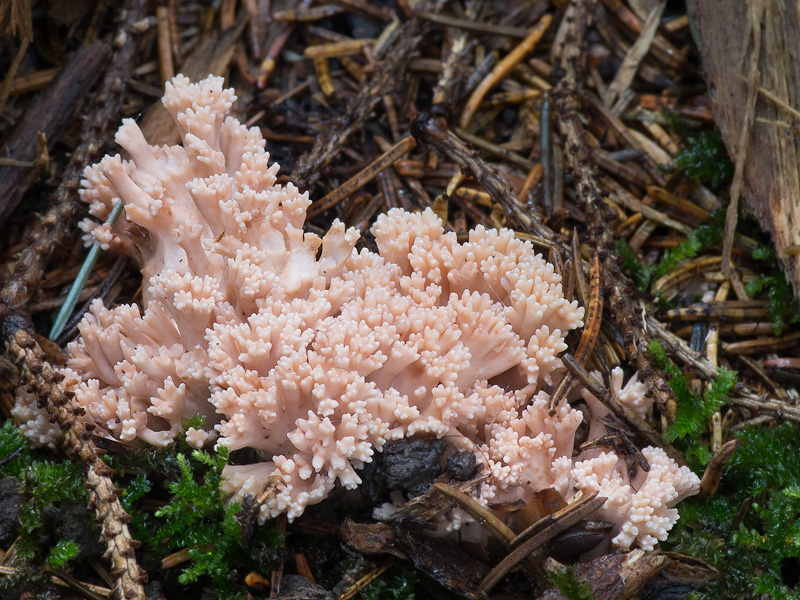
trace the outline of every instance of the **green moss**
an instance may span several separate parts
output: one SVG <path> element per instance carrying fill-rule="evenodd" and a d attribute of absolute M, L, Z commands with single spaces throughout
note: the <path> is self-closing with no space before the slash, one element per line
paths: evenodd
<path fill-rule="evenodd" d="M 664 349 L 657 340 L 652 340 L 649 347 L 652 360 L 661 369 L 670 376 L 668 382 L 675 396 L 677 407 L 677 412 L 675 420 L 664 433 L 664 437 L 669 441 L 674 441 L 681 438 L 687 437 L 693 440 L 705 431 L 709 419 L 725 402 L 728 392 L 737 382 L 737 373 L 723 367 L 719 368 L 717 376 L 704 391 L 702 395 L 696 394 L 691 390 L 687 377 L 682 374 L 677 366 L 669 360 Z M 694 449 L 695 456 L 699 456 L 699 449 Z"/>
<path fill-rule="evenodd" d="M 800 321 L 800 314 L 797 303 L 793 296 L 792 291 L 779 265 L 774 247 L 770 246 L 756 248 L 752 254 L 753 258 L 764 263 L 765 272 L 758 275 L 747 284 L 746 291 L 752 296 L 766 296 L 769 315 L 775 335 L 780 335 L 787 323 L 796 323 Z"/>
<path fill-rule="evenodd" d="M 550 573 L 548 577 L 555 588 L 557 589 L 565 596 L 566 600 L 594 600 L 595 597 L 589 584 L 586 580 L 578 576 L 574 566 L 569 566 L 558 572 Z"/>
<path fill-rule="evenodd" d="M 123 504 L 133 515 L 132 522 L 133 532 L 161 557 L 178 550 L 188 549 L 191 565 L 183 570 L 179 578 L 181 584 L 193 583 L 206 574 L 218 584 L 228 584 L 227 576 L 242 553 L 241 526 L 234 520 L 240 506 L 234 503 L 227 506 L 219 488 L 223 469 L 227 462 L 229 454 L 226 448 L 220 448 L 215 455 L 197 449 L 188 456 L 182 453 L 175 453 L 175 459 L 179 473 L 178 477 L 169 484 L 170 502 L 155 512 L 154 519 L 136 509 L 136 501 L 150 491 L 150 483 L 146 477 L 140 476 L 132 480 L 123 494 Z"/>
<path fill-rule="evenodd" d="M 642 263 L 639 259 L 636 253 L 624 239 L 620 239 L 615 242 L 616 249 L 623 261 L 623 265 L 630 275 L 637 288 L 643 291 L 647 291 L 650 286 L 655 267 Z"/>
<path fill-rule="evenodd" d="M 72 540 L 61 540 L 51 549 L 47 561 L 50 566 L 55 569 L 62 569 L 67 563 L 78 555 L 80 548 L 76 542 Z"/>
<path fill-rule="evenodd" d="M 684 169 L 687 176 L 709 184 L 714 188 L 731 179 L 733 174 L 734 168 L 731 162 L 719 132 L 703 132 L 699 136 L 687 138 L 685 145 L 674 157 L 674 165 L 676 169 Z"/>
<path fill-rule="evenodd" d="M 689 233 L 686 238 L 674 248 L 666 250 L 654 270 L 654 280 L 657 280 L 675 269 L 682 263 L 695 257 L 701 252 L 722 240 L 724 230 L 726 207 L 722 207 L 711 213 L 708 220 Z"/>
<path fill-rule="evenodd" d="M 26 469 L 32 461 L 31 452 L 27 441 L 19 430 L 10 419 L 4 422 L 0 428 L 0 475 L 5 476 L 10 476 L 21 477 Z"/>
<path fill-rule="evenodd" d="M 78 465 L 66 460 L 57 461 L 43 459 L 44 451 L 33 451 L 19 429 L 8 419 L 0 428 L 0 475 L 19 477 L 22 482 L 21 491 L 24 509 L 19 511 L 19 538 L 16 544 L 16 555 L 25 560 L 46 560 L 55 568 L 61 568 L 78 553 L 79 547 L 74 540 L 59 540 L 52 548 L 42 542 L 47 538 L 45 511 L 50 507 L 56 507 L 65 500 L 89 501 L 83 485 L 83 475 Z"/>
<path fill-rule="evenodd" d="M 635 252 L 626 241 L 621 239 L 616 242 L 616 248 L 622 259 L 624 268 L 629 272 L 634 282 L 641 291 L 648 291 L 651 284 L 678 267 L 684 262 L 694 258 L 700 253 L 721 241 L 724 231 L 726 209 L 723 207 L 713 212 L 707 221 L 690 232 L 685 239 L 674 248 L 666 250 L 656 265 L 646 265 L 641 262 Z"/>
<path fill-rule="evenodd" d="M 66 500 L 77 500 L 89 502 L 83 484 L 83 476 L 78 466 L 68 461 L 55 462 L 42 460 L 43 461 L 33 461 L 24 473 L 22 493 L 25 500 L 26 510 L 19 512 L 20 537 L 17 543 L 17 554 L 24 559 L 33 559 L 41 553 L 40 541 L 45 523 L 45 508 L 55 506 Z"/>
<path fill-rule="evenodd" d="M 417 575 L 414 571 L 404 570 L 389 579 L 385 576 L 377 579 L 372 582 L 361 591 L 356 597 L 357 600 L 414 600 L 415 596 L 414 590 L 417 583 Z"/>
<path fill-rule="evenodd" d="M 796 424 L 785 423 L 777 427 L 748 427 L 739 434 L 740 446 L 727 466 L 719 493 L 707 499 L 691 498 L 679 504 L 680 519 L 666 544 L 669 549 L 689 554 L 705 560 L 720 571 L 720 578 L 710 585 L 706 598 L 761 599 L 797 598 L 797 593 L 783 582 L 781 571 L 784 562 L 800 556 L 800 460 L 800 429 Z"/>

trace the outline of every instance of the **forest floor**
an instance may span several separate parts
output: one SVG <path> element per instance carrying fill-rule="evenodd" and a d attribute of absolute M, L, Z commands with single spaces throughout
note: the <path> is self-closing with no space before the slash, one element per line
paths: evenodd
<path fill-rule="evenodd" d="M 513 571 L 487 593 L 491 598 L 788 598 L 800 578 L 800 413 L 796 389 L 800 376 L 800 313 L 772 240 L 743 209 L 728 211 L 732 182 L 740 205 L 736 170 L 718 130 L 689 16 L 680 2 L 633 0 L 508 2 L 223 0 L 219 2 L 45 2 L 5 0 L 0 5 L 0 140 L 0 333 L 6 354 L 0 361 L 0 595 L 6 598 L 106 598 L 115 588 L 136 598 L 137 568 L 148 573 L 147 598 L 487 598 L 473 569 L 484 574 L 510 554 L 508 548 L 494 548 L 483 564 L 459 544 L 445 549 L 388 524 L 394 544 L 371 539 L 389 533 L 368 520 L 372 507 L 350 495 L 319 506 L 291 524 L 280 518 L 256 528 L 220 495 L 218 484 L 228 455 L 192 451 L 183 440 L 161 451 L 129 450 L 73 428 L 67 405 L 48 399 L 58 387 L 40 373 L 60 362 L 90 301 L 100 297 L 106 306 L 137 301 L 142 278 L 132 261 L 101 251 L 59 333 L 50 332 L 88 253 L 76 223 L 88 213 L 78 196 L 82 168 L 117 150 L 113 136 L 122 118 L 135 117 L 150 144 L 176 143 L 176 134 L 159 102 L 166 81 L 180 72 L 193 79 L 222 74 L 239 97 L 233 111 L 241 121 L 260 128 L 284 179 L 311 193 L 307 230 L 324 233 L 335 218 L 361 231 L 368 246 L 375 217 L 390 208 L 431 209 L 458 235 L 476 226 L 511 227 L 561 268 L 570 293 L 601 316 L 592 330 L 570 339 L 570 354 L 591 335 L 592 367 L 606 374 L 616 365 L 641 376 L 657 401 L 647 420 L 618 412 L 618 439 L 634 456 L 643 445 L 658 445 L 702 478 L 701 493 L 678 504 L 680 519 L 660 548 L 578 560 L 593 532 L 585 520 L 565 532 L 556 517 L 538 555 L 543 572 Z M 16 392 L 26 382 L 67 431 L 67 451 L 30 448 L 10 418 Z M 87 503 L 115 499 L 140 547 L 111 551 L 113 569 Z M 113 488 L 103 488 L 103 459 L 114 469 Z M 602 281 L 603 295 L 589 293 L 592 278 Z M 422 502 L 443 502 L 430 491 Z M 727 228 L 733 244 L 722 249 Z M 108 451 L 101 460 L 92 445 Z"/>

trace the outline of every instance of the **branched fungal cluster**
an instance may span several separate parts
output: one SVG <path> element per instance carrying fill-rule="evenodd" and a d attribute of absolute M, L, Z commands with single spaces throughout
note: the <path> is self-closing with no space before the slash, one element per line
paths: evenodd
<path fill-rule="evenodd" d="M 259 129 L 247 129 L 228 113 L 236 98 L 219 77 L 192 83 L 180 75 L 167 85 L 164 101 L 183 137 L 183 146 L 150 147 L 135 122 L 126 120 L 116 138 L 131 158 L 108 157 L 87 170 L 82 195 L 95 218 L 104 219 L 118 199 L 124 203 L 124 215 L 113 229 L 87 220 L 83 228 L 110 249 L 128 254 L 140 263 L 145 278 L 141 304 L 106 309 L 98 300 L 80 326 L 81 337 L 72 344 L 64 381 L 99 432 L 129 444 L 167 445 L 180 433 L 183 420 L 199 413 L 206 417 L 204 429 L 189 429 L 187 439 L 197 448 L 213 441 L 232 450 L 253 448 L 256 462 L 226 466 L 224 489 L 234 495 L 256 494 L 273 474 L 284 482 L 261 508 L 262 520 L 285 512 L 292 519 L 327 496 L 337 482 L 351 489 L 360 483 L 359 470 L 389 440 L 423 435 L 444 438 L 451 450 L 471 450 L 491 475 L 478 492 L 481 502 L 528 501 L 535 491 L 554 486 L 566 499 L 576 490 L 597 491 L 608 499 L 599 516 L 615 523 L 614 544 L 650 548 L 665 537 L 678 516 L 672 505 L 697 490 L 698 479 L 656 447 L 643 450 L 651 469 L 630 474 L 627 460 L 610 451 L 573 456 L 575 433 L 584 415 L 564 401 L 551 416 L 548 392 L 561 378 L 565 334 L 582 325 L 583 308 L 565 298 L 553 267 L 511 231 L 476 228 L 462 244 L 430 210 L 415 214 L 396 209 L 378 218 L 373 230 L 379 253 L 355 249 L 359 234 L 336 220 L 323 238 L 302 231 L 310 199 L 290 184 L 279 186 Z M 645 412 L 652 404 L 635 378 L 623 387 L 621 370 L 612 382 L 619 399 Z M 45 441 L 33 407 L 22 400 L 23 429 Z M 585 394 L 595 420 L 605 415 L 601 402 Z"/>

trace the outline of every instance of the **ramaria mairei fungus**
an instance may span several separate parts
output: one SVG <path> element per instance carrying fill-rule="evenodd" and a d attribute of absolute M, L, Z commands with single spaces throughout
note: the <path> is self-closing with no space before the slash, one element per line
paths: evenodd
<path fill-rule="evenodd" d="M 65 383 L 100 431 L 125 443 L 169 444 L 181 430 L 183 418 L 205 415 L 205 428 L 187 431 L 188 442 L 199 447 L 212 440 L 231 449 L 252 448 L 262 461 L 226 467 L 226 489 L 233 494 L 257 493 L 272 474 L 285 482 L 260 510 L 263 519 L 283 513 L 293 518 L 326 496 L 337 482 L 350 489 L 360 484 L 359 470 L 389 440 L 422 434 L 446 439 L 451 450 L 472 450 L 491 475 L 479 492 L 482 502 L 529 500 L 534 491 L 552 486 L 567 498 L 576 489 L 599 490 L 609 499 L 602 516 L 617 523 L 616 545 L 649 547 L 664 536 L 676 518 L 669 505 L 696 491 L 698 478 L 654 448 L 643 449 L 652 469 L 628 481 L 626 461 L 609 452 L 574 462 L 574 437 L 583 415 L 565 402 L 550 416 L 545 389 L 559 381 L 565 333 L 582 325 L 583 308 L 565 298 L 555 269 L 511 231 L 476 228 L 462 244 L 430 210 L 412 214 L 396 208 L 379 217 L 372 229 L 379 253 L 354 249 L 359 234 L 336 220 L 323 238 L 302 231 L 309 199 L 290 184 L 276 185 L 277 164 L 271 165 L 259 129 L 248 129 L 227 114 L 236 98 L 217 76 L 193 84 L 181 75 L 168 84 L 164 100 L 183 137 L 183 146 L 150 147 L 135 122 L 126 119 L 116 138 L 131 158 L 107 157 L 87 170 L 82 195 L 93 216 L 103 220 L 119 198 L 124 204 L 124 216 L 113 229 L 87 220 L 83 226 L 108 248 L 129 254 L 140 263 L 144 277 L 142 307 L 127 304 L 108 310 L 97 300 L 80 326 L 81 337 L 70 345 Z M 644 390 L 635 388 L 633 407 L 638 411 Z"/>

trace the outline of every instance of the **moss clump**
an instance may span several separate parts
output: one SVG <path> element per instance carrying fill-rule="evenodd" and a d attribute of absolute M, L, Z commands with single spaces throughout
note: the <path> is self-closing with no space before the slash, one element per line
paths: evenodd
<path fill-rule="evenodd" d="M 71 556 L 67 556 L 77 545 L 73 541 L 70 545 L 67 540 L 58 541 L 54 547 L 42 546 L 42 540 L 47 538 L 45 530 L 46 521 L 45 510 L 67 500 L 89 501 L 83 485 L 83 477 L 79 467 L 68 460 L 54 461 L 41 459 L 32 452 L 27 441 L 12 421 L 6 420 L 0 430 L 0 476 L 12 476 L 20 478 L 22 482 L 22 494 L 25 510 L 19 511 L 19 539 L 16 545 L 17 555 L 27 560 L 51 555 L 62 566 L 66 561 L 78 554 L 76 550 Z"/>
<path fill-rule="evenodd" d="M 562 570 L 549 574 L 548 577 L 553 586 L 563 594 L 567 600 L 594 600 L 595 597 L 589 584 L 585 579 L 579 577 L 574 566 L 568 566 Z"/>
<path fill-rule="evenodd" d="M 5 476 L 22 477 L 25 471 L 30 465 L 32 461 L 31 451 L 27 441 L 19 430 L 11 420 L 6 420 L 0 428 L 0 475 Z"/>
<path fill-rule="evenodd" d="M 691 498 L 679 504 L 680 518 L 666 545 L 672 550 L 696 556 L 708 562 L 720 571 L 720 578 L 711 584 L 704 598 L 749 599 L 753 598 L 780 599 L 797 597 L 797 593 L 783 580 L 782 571 L 787 562 L 794 562 L 800 553 L 800 462 L 796 459 L 800 451 L 800 429 L 796 424 L 785 423 L 777 427 L 748 427 L 739 434 L 740 446 L 727 466 L 719 493 L 707 499 Z"/>
<path fill-rule="evenodd" d="M 770 246 L 756 248 L 752 253 L 752 257 L 756 260 L 763 263 L 766 268 L 764 273 L 759 274 L 747 284 L 746 291 L 753 296 L 766 296 L 769 316 L 772 322 L 775 335 L 780 335 L 787 323 L 796 323 L 800 321 L 797 302 L 793 297 L 792 291 L 779 265 L 774 247 Z"/>
<path fill-rule="evenodd" d="M 655 268 L 654 266 L 642 263 L 636 253 L 624 239 L 620 239 L 615 242 L 616 249 L 623 261 L 623 265 L 638 289 L 645 292 L 649 290 Z"/>
<path fill-rule="evenodd" d="M 625 240 L 621 239 L 616 242 L 616 248 L 623 261 L 623 266 L 627 269 L 638 288 L 643 291 L 649 291 L 651 284 L 678 267 L 684 262 L 696 257 L 699 253 L 720 242 L 723 238 L 726 208 L 722 207 L 713 212 L 707 221 L 690 232 L 685 239 L 674 248 L 666 250 L 657 264 L 653 265 L 646 265 L 641 262 L 635 252 Z"/>
<path fill-rule="evenodd" d="M 132 532 L 160 557 L 181 549 L 187 549 L 191 564 L 183 570 L 178 579 L 181 584 L 194 583 L 206 574 L 217 584 L 227 585 L 229 574 L 243 551 L 241 526 L 234 520 L 240 506 L 234 503 L 226 505 L 219 488 L 223 468 L 227 464 L 229 453 L 224 447 L 214 455 L 196 449 L 190 456 L 179 452 L 174 455 L 179 474 L 169 485 L 170 501 L 151 516 L 137 509 L 137 501 L 150 492 L 151 482 L 144 476 L 137 476 L 127 485 L 122 499 L 124 508 L 132 514 Z"/>
<path fill-rule="evenodd" d="M 373 581 L 360 592 L 356 597 L 357 600 L 414 600 L 415 596 L 414 592 L 418 578 L 415 572 L 407 570 L 403 570 L 389 578 L 384 576 Z"/>
<path fill-rule="evenodd" d="M 653 362 L 666 373 L 670 376 L 668 383 L 673 391 L 677 405 L 677 412 L 675 420 L 664 433 L 664 437 L 669 441 L 673 441 L 683 438 L 688 438 L 693 441 L 704 432 L 711 415 L 723 405 L 730 390 L 737 382 L 737 373 L 723 367 L 719 368 L 717 376 L 704 391 L 702 395 L 694 393 L 690 388 L 687 377 L 681 373 L 680 369 L 669 360 L 664 349 L 657 340 L 652 340 L 649 347 L 650 352 Z"/>
<path fill-rule="evenodd" d="M 729 181 L 732 177 L 734 169 L 719 132 L 714 131 L 687 138 L 684 147 L 674 156 L 674 168 L 683 169 L 688 177 L 695 178 L 704 183 L 710 184 L 714 188 L 725 182 Z"/>
<path fill-rule="evenodd" d="M 79 554 L 80 548 L 74 540 L 61 540 L 51 549 L 46 562 L 54 569 L 61 569 L 71 560 Z"/>
<path fill-rule="evenodd" d="M 726 208 L 722 207 L 711 213 L 708 220 L 690 232 L 684 240 L 674 248 L 666 250 L 659 262 L 654 269 L 654 281 L 659 279 L 676 268 L 682 263 L 695 257 L 701 252 L 721 241 L 724 233 Z"/>

